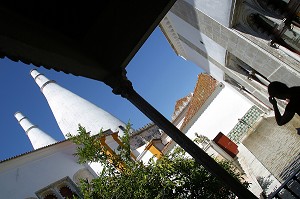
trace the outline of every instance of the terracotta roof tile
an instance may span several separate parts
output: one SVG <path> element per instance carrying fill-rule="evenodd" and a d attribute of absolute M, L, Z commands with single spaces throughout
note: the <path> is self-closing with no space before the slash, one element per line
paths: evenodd
<path fill-rule="evenodd" d="M 172 116 L 172 120 L 174 120 L 182 110 L 190 101 L 191 98 L 193 94 L 191 93 L 186 96 L 176 101 L 175 108 Z"/>
<path fill-rule="evenodd" d="M 199 110 L 210 96 L 215 90 L 218 83 L 214 78 L 207 74 L 206 74 L 203 73 L 198 75 L 198 80 L 195 87 L 193 96 L 191 100 L 183 123 L 181 127 L 180 126 L 181 131 L 189 122 Z"/>

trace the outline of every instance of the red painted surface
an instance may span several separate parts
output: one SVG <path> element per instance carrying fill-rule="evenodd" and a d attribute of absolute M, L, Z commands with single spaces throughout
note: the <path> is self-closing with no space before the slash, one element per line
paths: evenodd
<path fill-rule="evenodd" d="M 222 133 L 221 132 L 212 140 L 228 154 L 233 158 L 237 155 L 239 151 L 238 150 L 238 146 L 226 136 Z"/>

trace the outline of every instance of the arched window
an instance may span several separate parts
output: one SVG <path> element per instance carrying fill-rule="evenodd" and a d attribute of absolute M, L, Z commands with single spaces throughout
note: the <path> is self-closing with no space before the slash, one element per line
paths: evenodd
<path fill-rule="evenodd" d="M 59 190 L 61 195 L 65 198 L 71 199 L 75 196 L 79 196 L 74 192 L 67 186 L 62 186 Z"/>
<path fill-rule="evenodd" d="M 267 11 L 281 18 L 285 17 L 287 14 L 289 9 L 288 8 L 288 4 L 290 0 L 257 0 L 258 4 Z"/>
<path fill-rule="evenodd" d="M 270 20 L 264 16 L 263 16 L 259 14 L 251 14 L 249 17 L 250 25 L 258 30 L 261 30 L 261 32 L 265 32 L 266 34 L 271 35 L 273 31 L 274 25 L 275 27 L 276 23 Z"/>
<path fill-rule="evenodd" d="M 284 19 L 285 26 L 289 27 L 294 26 L 300 27 L 300 1 L 298 0 L 257 0 L 258 4 L 268 12 L 275 16 L 276 16 L 281 19 Z"/>
<path fill-rule="evenodd" d="M 74 197 L 78 198 L 82 198 L 82 195 L 81 197 L 80 192 L 74 183 L 69 177 L 66 177 L 62 179 L 53 183 L 42 189 L 36 192 L 36 194 L 39 198 L 46 199 L 73 199 Z"/>
<path fill-rule="evenodd" d="M 284 20 L 282 24 L 277 24 L 264 16 L 263 16 L 259 14 L 251 14 L 248 18 L 249 26 L 263 37 L 268 40 L 271 40 L 271 44 L 277 43 L 278 44 L 286 48 L 295 53 L 300 54 L 300 28 L 296 27 L 291 28 L 286 26 L 285 25 Z"/>
<path fill-rule="evenodd" d="M 267 40 L 271 40 L 273 36 L 274 32 L 274 28 L 276 25 L 276 23 L 267 18 L 266 17 L 259 14 L 250 14 L 247 18 L 248 23 L 251 28 L 256 32 L 258 33 L 260 37 L 265 39 Z"/>
<path fill-rule="evenodd" d="M 45 196 L 44 199 L 59 199 L 53 194 L 49 194 Z"/>

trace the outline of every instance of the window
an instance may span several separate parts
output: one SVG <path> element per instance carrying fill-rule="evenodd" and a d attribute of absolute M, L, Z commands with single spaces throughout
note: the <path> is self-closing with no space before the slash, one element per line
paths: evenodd
<path fill-rule="evenodd" d="M 276 23 L 267 18 L 266 17 L 259 14 L 251 14 L 250 16 L 249 14 L 248 20 L 249 26 L 255 31 L 260 34 L 263 34 L 267 40 L 272 38 L 272 35 L 274 31 L 274 27 L 276 26 Z"/>
<path fill-rule="evenodd" d="M 300 28 L 296 26 L 287 26 L 286 20 L 283 20 L 281 24 L 277 24 L 264 16 L 263 16 L 259 14 L 251 14 L 248 18 L 248 20 L 250 27 L 258 33 L 262 35 L 265 39 L 270 40 L 272 45 L 276 43 L 286 48 L 295 53 L 300 54 Z"/>
<path fill-rule="evenodd" d="M 257 0 L 258 4 L 267 11 L 268 11 L 273 14 L 278 16 L 282 17 L 286 15 L 287 15 L 288 7 L 289 0 Z"/>
<path fill-rule="evenodd" d="M 46 187 L 36 192 L 36 196 L 37 195 L 39 199 L 67 199 L 65 198 L 71 199 L 75 196 L 77 198 L 81 198 L 77 187 L 72 181 L 69 177 L 65 177 L 65 178 L 53 183 Z"/>
<path fill-rule="evenodd" d="M 54 194 L 50 194 L 48 195 L 47 195 L 43 198 L 46 199 L 57 199 L 57 198 Z"/>
<path fill-rule="evenodd" d="M 78 197 L 78 195 L 67 186 L 62 186 L 59 190 L 60 194 L 65 198 L 73 198 L 74 196 Z"/>

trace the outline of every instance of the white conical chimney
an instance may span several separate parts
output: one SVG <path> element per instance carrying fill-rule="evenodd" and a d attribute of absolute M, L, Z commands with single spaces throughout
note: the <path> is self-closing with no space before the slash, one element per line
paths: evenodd
<path fill-rule="evenodd" d="M 26 133 L 29 138 L 34 149 L 36 149 L 53 144 L 57 142 L 57 141 L 40 129 L 35 125 L 34 125 L 21 113 L 16 111 L 15 116 L 19 123 Z"/>
<path fill-rule="evenodd" d="M 101 127 L 104 131 L 109 129 L 114 132 L 119 131 L 122 136 L 122 131 L 118 126 L 125 126 L 125 124 L 107 112 L 93 104 L 75 94 L 64 88 L 60 86 L 55 82 L 47 78 L 36 70 L 32 70 L 31 75 L 35 80 L 42 92 L 46 98 L 50 107 L 61 130 L 65 137 L 69 132 L 73 135 L 77 135 L 78 125 L 79 124 L 87 129 L 86 130 L 91 132 L 91 135 L 99 134 Z"/>

